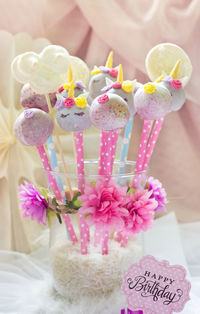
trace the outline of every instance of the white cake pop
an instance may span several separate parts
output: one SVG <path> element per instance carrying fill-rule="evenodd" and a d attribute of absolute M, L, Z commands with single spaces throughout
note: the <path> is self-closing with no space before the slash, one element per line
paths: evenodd
<path fill-rule="evenodd" d="M 185 102 L 185 94 L 182 82 L 180 81 L 182 80 L 177 79 L 178 75 L 178 69 L 180 64 L 180 60 L 178 60 L 173 69 L 169 75 L 170 76 L 162 76 L 156 81 L 158 82 L 162 85 L 168 89 L 172 97 L 172 111 L 176 111 L 180 109 L 183 105 Z"/>
<path fill-rule="evenodd" d="M 66 99 L 62 94 L 62 92 L 57 94 L 57 99 L 56 106 L 55 106 L 57 110 L 56 116 L 56 120 L 59 126 L 64 130 L 70 132 L 79 132 L 88 129 L 91 125 L 91 123 L 89 113 L 89 106 L 87 103 L 86 99 L 82 96 L 80 96 L 76 98 L 74 96 L 74 89 L 75 83 L 73 79 L 70 83 L 70 86 L 68 92 L 68 96 Z"/>
<path fill-rule="evenodd" d="M 53 123 L 51 117 L 45 112 L 41 110 L 36 108 L 31 108 L 33 109 L 27 109 L 19 115 L 15 122 L 14 127 L 14 132 L 19 141 L 23 144 L 29 146 L 40 146 L 44 144 L 52 133 L 53 131 Z"/>
<path fill-rule="evenodd" d="M 172 110 L 172 97 L 170 93 L 167 88 L 158 83 L 148 83 L 138 89 L 135 95 L 134 100 L 136 111 L 140 116 L 142 119 L 147 120 L 155 120 L 159 119 L 163 117 Z"/>
<path fill-rule="evenodd" d="M 121 63 L 119 66 L 118 73 L 117 81 L 113 83 L 114 82 L 107 78 L 106 79 L 106 84 L 107 86 L 102 89 L 102 93 L 103 92 L 113 93 L 119 96 L 125 101 L 127 102 L 132 117 L 135 113 L 134 102 L 134 89 L 136 84 L 136 80 L 132 81 L 126 80 L 128 81 L 123 81 L 123 71 Z"/>
<path fill-rule="evenodd" d="M 101 89 L 106 86 L 106 78 L 108 78 L 115 82 L 116 79 L 118 74 L 118 70 L 114 68 L 112 68 L 113 64 L 113 52 L 111 51 L 106 62 L 106 65 L 97 67 L 95 66 L 91 74 L 92 75 L 89 83 L 89 94 L 88 101 L 90 105 L 93 99 L 94 100 L 98 95 L 102 94 Z"/>

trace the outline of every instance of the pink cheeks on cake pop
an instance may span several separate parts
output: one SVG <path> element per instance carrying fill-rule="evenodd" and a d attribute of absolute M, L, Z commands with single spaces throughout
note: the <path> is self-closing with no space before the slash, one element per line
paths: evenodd
<path fill-rule="evenodd" d="M 48 113 L 49 112 L 48 105 L 46 100 L 45 95 L 38 94 L 35 92 L 34 92 L 29 83 L 28 83 L 24 85 L 21 90 L 21 99 L 20 97 L 21 105 L 25 108 L 37 108 L 42 110 Z M 56 102 L 56 93 L 50 93 L 49 95 L 51 103 L 51 106 L 54 107 Z"/>
<path fill-rule="evenodd" d="M 91 122 L 89 114 L 89 106 L 87 103 L 86 99 L 82 96 L 76 97 L 78 98 L 71 97 L 63 98 L 62 92 L 57 94 L 57 98 L 56 107 L 57 111 L 56 116 L 56 120 L 59 126 L 64 130 L 70 132 L 78 132 L 83 131 L 87 129 L 91 126 Z M 70 93 L 69 91 L 69 95 L 70 97 Z"/>
<path fill-rule="evenodd" d="M 53 131 L 53 123 L 51 117 L 45 112 L 39 109 L 33 108 L 31 109 L 27 109 L 19 115 L 15 122 L 14 129 L 15 134 L 19 141 L 23 144 L 29 146 L 42 146 L 47 140 L 52 133 Z"/>

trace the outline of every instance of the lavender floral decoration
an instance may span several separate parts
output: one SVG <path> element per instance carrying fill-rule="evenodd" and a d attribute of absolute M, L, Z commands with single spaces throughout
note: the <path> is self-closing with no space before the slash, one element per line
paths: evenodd
<path fill-rule="evenodd" d="M 25 184 L 19 186 L 19 198 L 21 202 L 21 208 L 23 212 L 23 217 L 31 217 L 32 220 L 37 220 L 37 222 L 42 224 L 45 225 L 47 224 L 47 212 L 48 204 L 45 198 L 39 191 L 35 189 L 34 185 L 31 184 L 27 182 L 25 182 Z"/>
<path fill-rule="evenodd" d="M 149 177 L 147 180 L 146 187 L 148 190 L 152 192 L 151 197 L 149 198 L 153 198 L 157 201 L 158 205 L 154 210 L 157 211 L 166 211 L 165 206 L 168 202 L 166 196 L 166 192 L 164 188 L 162 187 L 162 183 L 158 180 L 152 177 Z"/>

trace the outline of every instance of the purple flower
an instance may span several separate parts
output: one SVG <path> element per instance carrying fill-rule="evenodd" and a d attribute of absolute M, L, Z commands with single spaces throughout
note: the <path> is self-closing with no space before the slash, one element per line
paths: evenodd
<path fill-rule="evenodd" d="M 103 66 L 99 66 L 99 69 L 104 73 L 109 73 L 110 69 L 110 68 Z"/>
<path fill-rule="evenodd" d="M 41 195 L 40 192 L 35 189 L 34 185 L 31 184 L 27 182 L 25 182 L 25 184 L 19 186 L 19 198 L 21 202 L 21 208 L 23 211 L 23 217 L 25 218 L 30 216 L 32 220 L 36 220 L 44 225 L 46 225 L 47 221 L 47 212 L 48 204 L 44 196 Z"/>
<path fill-rule="evenodd" d="M 61 99 L 57 99 L 55 106 L 56 110 L 61 110 L 64 106 L 64 100 Z"/>
<path fill-rule="evenodd" d="M 148 190 L 152 192 L 151 197 L 152 198 L 153 198 L 157 201 L 158 205 L 155 209 L 155 211 L 165 211 L 165 206 L 168 202 L 167 203 L 166 192 L 165 190 L 162 186 L 161 182 L 158 180 L 152 177 L 149 177 L 147 181 L 148 185 Z"/>

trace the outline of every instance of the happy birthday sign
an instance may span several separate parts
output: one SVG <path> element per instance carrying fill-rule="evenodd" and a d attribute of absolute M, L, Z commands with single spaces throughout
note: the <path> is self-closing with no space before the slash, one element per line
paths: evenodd
<path fill-rule="evenodd" d="M 134 310 L 143 310 L 143 314 L 170 314 L 174 312 L 179 312 L 183 310 L 185 304 L 189 299 L 189 292 L 192 285 L 185 279 L 186 275 L 186 271 L 182 266 L 178 265 L 170 266 L 169 261 L 158 261 L 153 256 L 147 255 L 142 258 L 139 263 L 132 265 L 128 270 L 123 279 L 122 292 L 127 296 L 127 306 Z"/>

